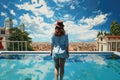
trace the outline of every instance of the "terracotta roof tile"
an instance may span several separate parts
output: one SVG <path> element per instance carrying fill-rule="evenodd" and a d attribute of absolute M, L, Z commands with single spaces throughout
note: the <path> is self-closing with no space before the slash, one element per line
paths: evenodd
<path fill-rule="evenodd" d="M 109 39 L 120 39 L 120 36 L 105 36 Z"/>

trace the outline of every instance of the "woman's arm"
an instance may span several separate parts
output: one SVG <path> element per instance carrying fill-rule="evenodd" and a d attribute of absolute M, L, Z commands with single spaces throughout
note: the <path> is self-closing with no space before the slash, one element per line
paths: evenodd
<path fill-rule="evenodd" d="M 66 34 L 66 42 L 65 42 L 67 55 L 69 58 L 69 43 L 68 34 Z"/>
<path fill-rule="evenodd" d="M 51 39 L 51 47 L 50 56 L 52 56 L 53 49 L 54 43 L 54 34 Z"/>
<path fill-rule="evenodd" d="M 69 57 L 69 46 L 66 47 L 67 56 Z"/>

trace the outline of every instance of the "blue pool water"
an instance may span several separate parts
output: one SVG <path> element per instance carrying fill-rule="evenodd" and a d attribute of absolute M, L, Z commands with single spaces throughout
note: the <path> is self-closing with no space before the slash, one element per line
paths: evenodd
<path fill-rule="evenodd" d="M 66 60 L 65 69 L 64 80 L 120 80 L 120 57 L 112 54 L 70 54 L 70 57 Z M 54 64 L 52 58 L 48 55 L 50 54 L 18 54 L 1 54 L 0 57 L 0 80 L 54 80 Z"/>

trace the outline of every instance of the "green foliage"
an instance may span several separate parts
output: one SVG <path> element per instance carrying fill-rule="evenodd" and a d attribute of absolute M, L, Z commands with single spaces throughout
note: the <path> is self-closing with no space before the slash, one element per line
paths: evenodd
<path fill-rule="evenodd" d="M 117 21 L 113 21 L 110 27 L 110 34 L 113 35 L 120 35 L 120 23 L 119 25 Z"/>
<path fill-rule="evenodd" d="M 98 32 L 97 37 L 100 35 L 103 35 L 103 32 Z"/>
<path fill-rule="evenodd" d="M 30 46 L 31 42 L 32 42 L 30 37 L 27 36 L 29 35 L 26 31 L 22 32 L 20 29 L 16 28 L 12 28 L 11 27 L 10 32 L 11 33 L 8 39 L 11 41 L 27 41 L 27 49 L 28 51 L 32 51 L 33 50 L 31 44 Z M 23 52 L 26 48 L 25 47 L 25 43 L 19 43 L 21 42 L 17 43 L 18 42 L 14 43 L 14 50 L 17 51 L 18 51 L 18 47 L 19 47 L 19 50 L 23 50 Z M 9 51 L 13 50 L 13 43 L 9 43 L 8 46 L 8 50 L 11 50 Z M 19 45 L 20 46 L 18 46 L 18 45 Z M 21 49 L 21 47 L 22 47 L 22 48 Z"/>
<path fill-rule="evenodd" d="M 110 33 L 103 32 L 105 33 L 101 32 L 98 32 L 97 37 L 100 35 L 104 34 L 105 35 L 120 35 L 120 23 L 119 25 L 117 21 L 113 21 L 110 26 Z"/>

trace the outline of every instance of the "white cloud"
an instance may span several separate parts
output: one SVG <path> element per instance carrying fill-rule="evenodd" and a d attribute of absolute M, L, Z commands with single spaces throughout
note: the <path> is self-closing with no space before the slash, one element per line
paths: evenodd
<path fill-rule="evenodd" d="M 53 0 L 56 4 L 58 7 L 64 7 L 63 3 L 68 3 L 66 5 L 70 3 L 71 3 L 72 0 Z"/>
<path fill-rule="evenodd" d="M 15 10 L 10 10 L 10 13 L 15 16 L 16 15 L 14 11 Z"/>
<path fill-rule="evenodd" d="M 34 39 L 40 39 L 38 40 L 43 39 L 48 39 L 51 35 L 53 32 L 51 31 L 55 31 L 52 29 L 55 29 L 51 26 L 55 26 L 54 25 L 46 23 L 45 21 L 44 23 L 44 19 L 41 17 L 30 16 L 29 14 L 25 14 L 21 16 L 20 19 L 26 26 L 27 24 L 26 28 L 30 30 L 28 30 L 30 34 L 29 36 Z"/>
<path fill-rule="evenodd" d="M 63 16 L 64 26 L 65 24 L 65 29 L 69 34 L 70 41 L 73 40 L 73 35 L 74 37 L 74 41 L 77 40 L 86 41 L 95 39 L 97 35 L 98 31 L 96 30 L 90 29 L 93 28 L 95 26 L 102 24 L 106 21 L 107 17 L 107 14 L 101 14 L 96 16 L 92 18 L 93 17 L 86 18 L 82 17 L 84 18 L 80 19 L 78 23 L 76 23 L 74 22 L 74 18 L 72 18 L 72 16 L 68 14 L 66 14 Z M 54 24 L 56 23 L 52 23 L 52 24 L 44 22 L 44 18 L 39 16 L 40 17 L 32 16 L 29 14 L 25 14 L 21 16 L 20 19 L 26 26 L 27 24 L 26 28 L 30 30 L 28 30 L 30 34 L 29 36 L 34 40 L 37 39 L 37 41 L 50 41 L 50 37 L 54 31 Z M 51 20 L 55 21 L 54 19 Z"/>
<path fill-rule="evenodd" d="M 54 25 L 44 22 L 44 19 L 42 15 L 46 16 L 47 18 L 51 18 L 52 21 L 54 21 L 54 19 L 50 17 L 54 17 L 53 14 L 54 16 L 54 11 L 52 11 L 50 7 L 48 7 L 44 0 L 40 0 L 38 3 L 38 0 L 32 0 L 32 4 L 28 3 L 20 4 L 22 5 L 18 4 L 16 5 L 19 9 L 23 9 L 27 11 L 31 11 L 35 16 L 29 14 L 25 14 L 21 16 L 20 15 L 20 20 L 26 25 L 28 26 L 25 26 L 27 31 L 31 34 L 29 36 L 34 40 L 41 41 L 41 38 L 43 42 L 45 40 L 43 39 L 48 39 L 51 35 L 53 33 L 54 29 L 52 26 L 54 26 Z"/>
<path fill-rule="evenodd" d="M 1 12 L 1 16 L 3 16 L 7 17 L 7 14 L 3 12 Z"/>
<path fill-rule="evenodd" d="M 69 33 L 69 37 L 71 40 L 70 41 L 74 40 L 75 42 L 75 40 L 86 41 L 95 39 L 97 35 L 98 31 L 96 30 L 92 30 L 88 28 L 87 28 L 83 25 L 78 25 L 76 24 L 72 21 L 68 21 L 64 23 L 66 27 L 65 26 L 65 30 Z M 74 35 L 74 39 L 72 38 Z M 72 35 L 73 35 L 73 36 L 72 37 Z"/>
<path fill-rule="evenodd" d="M 13 27 L 16 27 L 18 23 L 16 19 L 11 20 L 13 21 Z"/>
<path fill-rule="evenodd" d="M 70 8 L 71 10 L 75 9 L 75 6 L 71 5 Z"/>
<path fill-rule="evenodd" d="M 86 41 L 91 40 L 96 38 L 98 31 L 96 30 L 86 30 L 86 32 L 80 33 L 79 37 L 77 38 L 83 41 Z"/>
<path fill-rule="evenodd" d="M 53 0 L 59 8 L 62 8 L 67 5 L 68 6 L 70 6 L 70 9 L 75 9 L 75 7 L 81 7 L 79 6 L 80 2 L 81 1 L 73 0 Z"/>
<path fill-rule="evenodd" d="M 27 11 L 31 11 L 34 15 L 35 16 L 28 14 L 28 13 L 21 16 L 20 15 L 20 19 L 26 26 L 25 25 L 26 29 L 30 34 L 29 36 L 34 40 L 41 41 L 41 40 L 44 41 L 49 41 L 50 37 L 54 31 L 54 24 L 56 23 L 49 23 L 45 22 L 43 17 L 42 16 L 42 15 L 46 16 L 46 17 L 51 19 L 51 21 L 55 22 L 55 20 L 57 20 L 59 18 L 63 20 L 65 25 L 65 29 L 69 34 L 70 40 L 71 38 L 70 42 L 73 38 L 75 42 L 76 39 L 84 41 L 95 39 L 98 32 L 99 31 L 95 30 L 91 29 L 95 26 L 102 24 L 105 22 L 106 22 L 108 14 L 101 14 L 101 13 L 98 15 L 94 17 L 84 18 L 86 17 L 84 17 L 77 22 L 79 23 L 75 23 L 75 14 L 73 18 L 73 16 L 69 14 L 65 14 L 65 15 L 61 17 L 59 15 L 58 17 L 54 16 L 54 11 L 49 7 L 47 5 L 44 0 L 40 0 L 38 3 L 38 0 L 32 0 L 32 4 L 25 2 L 27 3 L 22 4 L 18 4 L 16 5 L 19 9 L 23 9 Z M 72 0 L 54 0 L 54 2 L 58 5 L 62 3 L 67 3 Z M 75 9 L 75 8 L 72 4 L 70 7 L 71 9 Z M 73 37 L 74 35 L 74 39 Z"/>
<path fill-rule="evenodd" d="M 85 18 L 83 17 L 80 21 L 80 23 L 84 23 L 88 25 L 88 26 L 86 27 L 91 28 L 97 25 L 105 23 L 107 19 L 107 14 L 102 14 L 98 15 L 94 18 Z"/>
<path fill-rule="evenodd" d="M 27 33 L 33 32 L 29 29 L 25 29 L 25 31 L 29 32 Z"/>
<path fill-rule="evenodd" d="M 32 0 L 33 4 L 31 4 L 27 2 L 23 4 L 19 5 L 21 4 L 16 4 L 16 5 L 19 9 L 23 9 L 27 11 L 31 11 L 35 16 L 44 15 L 48 18 L 49 18 L 53 17 L 54 13 L 54 11 L 51 11 L 53 10 L 49 7 L 47 5 L 44 0 L 41 0 L 39 1 L 40 3 L 37 2 L 37 0 Z M 34 3 L 35 3 L 35 4 L 34 5 Z"/>
<path fill-rule="evenodd" d="M 56 3 L 61 3 L 70 2 L 72 0 L 52 0 Z"/>
<path fill-rule="evenodd" d="M 101 10 L 96 10 L 98 11 L 93 11 L 93 13 L 102 13 Z"/>
<path fill-rule="evenodd" d="M 4 4 L 2 4 L 4 8 L 9 8 Z"/>
<path fill-rule="evenodd" d="M 93 28 L 95 26 L 102 24 L 106 21 L 107 17 L 107 14 L 99 14 L 101 15 L 97 15 L 96 17 L 90 18 L 92 17 L 88 18 L 84 18 L 84 17 L 81 19 L 80 19 L 78 24 L 74 23 L 76 22 L 71 21 L 67 21 L 64 23 L 66 27 L 65 28 L 70 35 L 70 39 L 72 39 L 72 35 L 76 36 L 75 39 L 84 41 L 91 40 L 95 39 L 97 35 L 98 31 L 96 30 L 90 29 Z"/>
<path fill-rule="evenodd" d="M 64 17 L 69 17 L 69 14 L 65 14 Z"/>
<path fill-rule="evenodd" d="M 20 16 L 21 21 L 22 21 L 26 23 L 32 23 L 32 19 L 33 20 L 29 14 L 25 14 L 22 16 Z"/>
<path fill-rule="evenodd" d="M 70 20 L 74 20 L 75 16 L 74 17 L 68 14 L 66 14 L 62 17 L 64 18 L 60 18 L 67 21 Z"/>

